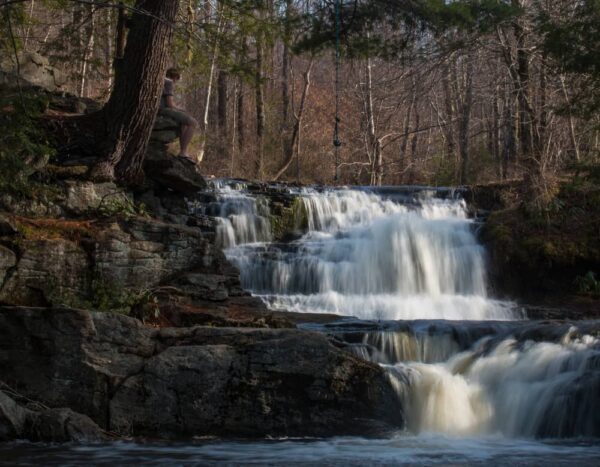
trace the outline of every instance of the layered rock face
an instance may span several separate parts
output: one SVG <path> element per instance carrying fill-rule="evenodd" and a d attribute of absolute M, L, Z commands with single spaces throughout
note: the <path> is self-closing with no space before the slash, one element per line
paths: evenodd
<path fill-rule="evenodd" d="M 33 397 L 52 407 L 68 407 L 90 417 L 103 428 L 120 434 L 170 437 L 199 435 L 276 436 L 305 436 L 378 432 L 402 425 L 402 410 L 389 382 L 381 369 L 332 346 L 324 335 L 299 330 L 243 329 L 198 327 L 152 329 L 129 317 L 65 309 L 22 309 L 3 307 L 0 311 L 0 371 L 7 383 L 28 397 Z"/>
<path fill-rule="evenodd" d="M 193 163 L 168 153 L 168 145 L 178 137 L 176 123 L 158 117 L 146 158 L 144 183 L 128 190 L 111 183 L 95 183 L 87 177 L 97 155 L 65 152 L 34 169 L 44 182 L 33 200 L 0 192 L 0 440 L 24 438 L 36 441 L 98 440 L 109 434 L 119 436 L 185 437 L 205 435 L 242 436 L 313 436 L 378 432 L 403 426 L 402 410 L 384 370 L 332 345 L 324 335 L 296 329 L 289 317 L 266 309 L 265 305 L 242 289 L 238 272 L 215 243 L 216 219 L 188 208 L 190 203 L 202 203 L 206 182 Z M 78 98 L 50 93 L 50 109 L 69 113 L 86 111 Z"/>
<path fill-rule="evenodd" d="M 108 220 L 94 224 L 78 238 L 68 232 L 55 238 L 36 238 L 22 239 L 13 246 L 15 250 L 0 246 L 0 277 L 5 278 L 0 291 L 0 299 L 4 304 L 40 306 L 68 300 L 72 297 L 82 299 L 94 293 L 93 287 L 101 280 L 103 285 L 115 288 L 150 289 L 156 286 L 196 279 L 197 286 L 193 292 L 197 300 L 224 301 L 231 297 L 249 296 L 240 287 L 237 271 L 226 260 L 222 252 L 197 229 L 139 217 L 128 220 Z M 75 225 L 67 223 L 66 230 Z M 198 282 L 199 273 L 203 280 Z"/>

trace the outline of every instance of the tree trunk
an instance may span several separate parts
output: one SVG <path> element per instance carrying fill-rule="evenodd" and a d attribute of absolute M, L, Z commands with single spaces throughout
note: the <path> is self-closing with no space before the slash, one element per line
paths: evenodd
<path fill-rule="evenodd" d="M 236 114 L 234 117 L 237 121 L 238 143 L 238 151 L 240 155 L 244 147 L 245 141 L 244 111 L 244 81 L 242 76 L 240 75 L 238 79 L 236 102 Z M 247 52 L 247 43 L 245 37 L 242 40 L 240 55 L 240 58 L 245 59 Z"/>
<path fill-rule="evenodd" d="M 294 143 L 288 137 L 289 125 L 288 127 L 290 101 L 289 82 L 290 55 L 289 44 L 291 40 L 291 31 L 290 16 L 293 0 L 285 0 L 285 17 L 282 58 L 281 76 L 282 84 L 282 110 L 281 123 L 282 145 L 284 159 L 289 155 Z"/>
<path fill-rule="evenodd" d="M 106 24 L 106 34 L 104 37 L 105 42 L 104 45 L 104 72 L 106 79 L 106 87 L 109 91 L 112 87 L 113 73 L 112 65 L 113 59 L 113 12 L 113 8 L 108 8 L 106 11 L 106 16 L 105 20 Z"/>
<path fill-rule="evenodd" d="M 411 146 L 410 155 L 408 159 L 407 170 L 407 175 L 408 183 L 414 183 L 415 175 L 415 164 L 417 160 L 417 152 L 419 137 L 420 133 L 419 132 L 420 120 L 421 116 L 418 108 L 415 108 L 415 115 L 414 128 L 413 133 L 411 139 Z"/>
<path fill-rule="evenodd" d="M 95 40 L 95 24 L 96 20 L 95 15 L 95 6 L 91 5 L 89 11 L 90 18 L 87 30 L 88 38 L 85 47 L 81 63 L 80 72 L 79 89 L 78 89 L 80 97 L 88 97 L 88 93 L 86 92 L 87 76 L 89 62 L 93 55 L 93 52 Z"/>
<path fill-rule="evenodd" d="M 444 92 L 444 103 L 446 118 L 444 129 L 444 133 L 446 141 L 446 158 L 450 161 L 455 159 L 456 148 L 454 130 L 455 127 L 454 122 L 455 117 L 454 100 L 451 84 L 451 69 L 449 64 L 444 67 L 442 79 L 442 84 Z M 454 55 L 451 55 L 449 60 L 454 60 Z"/>
<path fill-rule="evenodd" d="M 459 183 L 463 184 L 467 183 L 469 167 L 469 131 L 472 107 L 473 105 L 473 82 L 474 60 L 473 52 L 469 52 L 465 58 L 466 62 L 463 73 L 464 95 L 461 104 L 461 111 L 459 125 L 459 140 L 460 164 L 460 174 Z"/>
<path fill-rule="evenodd" d="M 201 162 L 204 158 L 207 139 L 208 135 L 209 115 L 214 78 L 219 52 L 219 48 L 220 36 L 223 25 L 224 13 L 224 6 L 221 6 L 218 20 L 217 31 L 217 37 L 216 37 L 212 53 L 211 64 L 209 74 L 209 80 L 207 85 L 207 89 L 204 113 L 202 123 L 202 140 L 198 156 L 198 161 Z"/>
<path fill-rule="evenodd" d="M 381 140 L 377 137 L 374 111 L 373 98 L 372 69 L 372 62 L 370 57 L 367 57 L 366 62 L 366 106 L 367 128 L 367 144 L 370 155 L 371 169 L 371 185 L 381 185 L 383 177 L 383 165 Z"/>
<path fill-rule="evenodd" d="M 562 76 L 561 74 L 560 79 L 562 91 L 568 108 L 568 113 L 569 135 L 572 149 L 575 160 L 578 162 L 580 161 L 580 153 L 576 135 L 574 118 L 571 109 L 571 105 L 563 74 Z"/>
<path fill-rule="evenodd" d="M 256 53 L 255 76 L 255 95 L 256 117 L 256 135 L 257 139 L 256 152 L 256 176 L 259 180 L 262 179 L 264 172 L 264 141 L 265 121 L 264 108 L 263 77 L 263 47 L 262 32 L 259 31 L 256 39 Z"/>
<path fill-rule="evenodd" d="M 498 167 L 498 174 L 501 179 L 503 177 L 502 162 L 500 146 L 500 98 L 501 98 L 499 85 L 495 90 L 493 101 L 493 110 L 492 133 L 492 153 L 495 161 L 497 161 Z"/>
<path fill-rule="evenodd" d="M 116 30 L 116 36 L 115 53 L 114 62 L 115 74 L 117 74 L 122 65 L 122 62 L 124 57 L 126 44 L 127 32 L 127 20 L 124 6 L 124 2 L 119 2 L 117 23 Z"/>
<path fill-rule="evenodd" d="M 303 75 L 304 84 L 299 107 L 298 112 L 293 114 L 295 120 L 291 140 L 291 149 L 282 168 L 278 171 L 273 180 L 277 180 L 287 171 L 296 156 L 297 165 L 299 164 L 300 152 L 302 121 L 305 110 L 306 104 L 311 82 L 310 80 L 310 76 L 315 58 L 311 57 L 309 64 Z M 299 178 L 298 172 L 296 177 Z"/>
<path fill-rule="evenodd" d="M 404 120 L 402 141 L 400 147 L 400 162 L 401 166 L 406 164 L 406 153 L 410 136 L 410 128 L 412 116 L 415 107 L 416 101 L 416 90 L 413 82 L 412 94 L 410 103 Z"/>
<path fill-rule="evenodd" d="M 125 51 L 122 68 L 115 80 L 115 85 L 108 102 L 99 114 L 106 126 L 105 160 L 94 167 L 92 175 L 98 179 L 118 179 L 128 182 L 137 181 L 142 173 L 142 165 L 157 111 L 167 65 L 168 52 L 167 47 L 171 39 L 173 26 L 178 7 L 179 0 L 137 0 L 136 9 L 141 10 L 134 13 Z"/>
<path fill-rule="evenodd" d="M 232 177 L 234 176 L 234 171 L 236 151 L 236 143 L 238 127 L 237 128 L 238 119 L 237 115 L 238 95 L 239 91 L 237 82 L 234 86 L 234 97 L 233 102 L 231 130 L 231 139 L 230 162 L 230 167 L 229 176 Z"/>
<path fill-rule="evenodd" d="M 227 127 L 227 115 L 228 93 L 227 79 L 228 75 L 227 71 L 220 70 L 218 76 L 217 92 L 218 96 L 217 121 L 222 136 L 225 136 Z"/>

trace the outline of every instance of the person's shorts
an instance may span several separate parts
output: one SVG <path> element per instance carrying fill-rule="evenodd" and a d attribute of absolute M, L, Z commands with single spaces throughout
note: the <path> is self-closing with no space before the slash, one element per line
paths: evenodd
<path fill-rule="evenodd" d="M 169 118 L 177 122 L 182 125 L 196 125 L 197 121 L 192 117 L 186 113 L 179 110 L 174 109 L 170 108 L 163 108 L 159 110 L 159 115 Z"/>

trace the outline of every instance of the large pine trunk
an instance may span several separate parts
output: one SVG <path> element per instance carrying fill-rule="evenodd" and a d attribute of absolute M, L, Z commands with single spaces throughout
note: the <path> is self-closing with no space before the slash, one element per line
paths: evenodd
<path fill-rule="evenodd" d="M 173 23 L 178 9 L 179 0 L 137 0 L 136 11 L 133 16 L 122 63 L 122 67 L 116 77 L 114 87 L 109 100 L 99 115 L 105 126 L 106 141 L 104 151 L 105 159 L 94 168 L 94 177 L 104 179 L 117 179 L 127 182 L 135 181 L 140 177 L 145 154 L 159 104 L 159 99 L 163 84 L 167 63 L 168 52 L 167 47 L 171 39 Z"/>

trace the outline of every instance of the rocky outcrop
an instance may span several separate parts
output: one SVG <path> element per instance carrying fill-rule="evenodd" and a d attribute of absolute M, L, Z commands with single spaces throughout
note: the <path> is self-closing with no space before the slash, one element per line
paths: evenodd
<path fill-rule="evenodd" d="M 24 404 L 20 404 L 0 389 L 0 441 L 16 439 L 25 439 L 36 442 L 63 442 L 74 441 L 81 442 L 100 441 L 108 438 L 105 434 L 89 417 L 75 412 L 68 408 L 50 409 L 30 401 L 28 404 L 31 408 Z"/>
<path fill-rule="evenodd" d="M 240 286 L 238 271 L 227 261 L 224 255 L 201 230 L 142 217 L 133 217 L 129 219 L 96 221 L 92 224 L 73 221 L 24 225 L 25 237 L 13 242 L 13 250 L 0 245 L 0 275 L 4 276 L 9 270 L 14 269 L 4 283 L 0 282 L 0 301 L 5 304 L 42 306 L 59 303 L 79 303 L 83 300 L 93 299 L 98 287 L 102 287 L 105 293 L 117 294 L 126 289 L 133 291 L 150 290 L 158 286 L 171 286 L 172 294 L 190 302 L 224 302 L 231 297 L 250 297 Z M 252 305 L 257 307 L 259 301 L 254 300 Z"/>
<path fill-rule="evenodd" d="M 147 178 L 155 184 L 163 188 L 185 195 L 192 195 L 205 188 L 207 184 L 194 163 L 184 158 L 176 156 L 167 152 L 163 146 L 151 142 L 147 152 L 144 167 L 144 171 Z"/>
<path fill-rule="evenodd" d="M 333 347 L 324 335 L 301 330 L 243 329 L 201 327 L 156 329 L 144 327 L 139 321 L 123 316 L 65 309 L 29 309 L 2 307 L 0 313 L 0 373 L 5 381 L 24 395 L 38 400 L 51 407 L 67 407 L 88 416 L 103 428 L 123 434 L 167 437 L 207 435 L 264 436 L 300 436 L 371 433 L 403 425 L 402 411 L 397 398 L 382 369 Z"/>
<path fill-rule="evenodd" d="M 23 52 L 18 56 L 19 62 L 18 66 L 14 58 L 6 57 L 0 61 L 0 84 L 11 85 L 15 85 L 16 76 L 20 76 L 22 84 L 38 86 L 46 89 L 52 92 L 58 91 L 66 82 L 66 78 L 60 70 L 51 66 L 48 59 L 35 52 Z M 19 75 L 16 74 L 19 70 Z"/>

